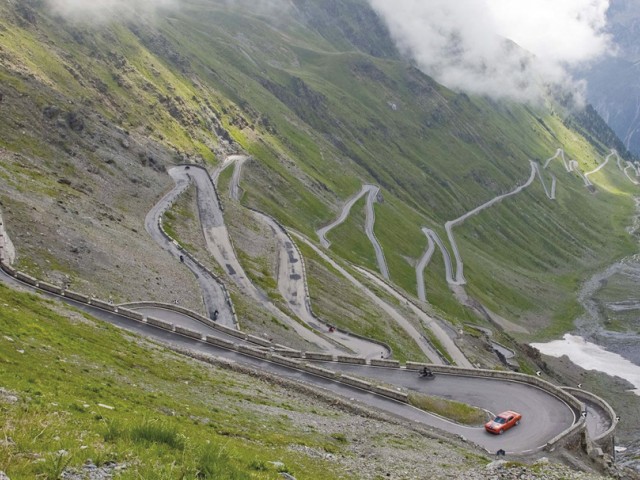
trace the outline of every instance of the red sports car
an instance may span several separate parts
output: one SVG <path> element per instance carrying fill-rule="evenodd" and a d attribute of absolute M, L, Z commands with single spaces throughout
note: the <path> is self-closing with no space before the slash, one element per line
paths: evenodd
<path fill-rule="evenodd" d="M 485 428 L 488 432 L 496 434 L 501 434 L 513 426 L 519 424 L 522 417 L 522 415 L 516 412 L 512 411 L 505 411 L 496 416 L 493 420 L 490 421 L 485 424 Z"/>

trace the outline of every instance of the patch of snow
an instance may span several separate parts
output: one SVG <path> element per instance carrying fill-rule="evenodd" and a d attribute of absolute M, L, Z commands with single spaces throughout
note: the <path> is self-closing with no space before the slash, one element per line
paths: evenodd
<path fill-rule="evenodd" d="M 636 387 L 633 391 L 635 394 L 640 396 L 640 366 L 636 365 L 620 355 L 615 353 L 610 352 L 598 345 L 587 341 L 582 337 L 569 334 L 565 334 L 562 340 L 557 340 L 546 343 L 534 343 L 530 345 L 537 349 L 543 354 L 555 357 L 560 357 L 565 355 L 575 364 L 587 370 L 596 370 L 607 374 L 611 376 L 616 376 L 625 379 Z"/>

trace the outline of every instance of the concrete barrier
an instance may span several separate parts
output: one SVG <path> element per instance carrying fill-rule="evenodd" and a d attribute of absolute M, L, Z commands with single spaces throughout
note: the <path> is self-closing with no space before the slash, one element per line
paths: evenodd
<path fill-rule="evenodd" d="M 177 312 L 193 318 L 198 321 L 213 328 L 216 328 L 216 324 L 213 320 L 194 311 L 179 305 L 148 301 L 149 302 L 134 302 L 122 304 L 122 307 L 132 309 L 150 307 L 155 308 L 159 308 Z"/>
<path fill-rule="evenodd" d="M 7 263 L 1 262 L 0 265 L 3 270 L 8 274 L 14 277 L 16 276 L 17 272 L 17 270 Z"/>
<path fill-rule="evenodd" d="M 295 368 L 302 368 L 303 364 L 299 361 L 277 355 L 273 354 L 275 355 L 271 355 L 270 359 L 272 362 L 284 365 Z"/>
<path fill-rule="evenodd" d="M 546 443 L 544 450 L 549 451 L 553 451 L 557 447 L 572 440 L 577 436 L 582 436 L 582 434 L 586 429 L 586 419 L 580 418 L 578 422 Z"/>
<path fill-rule="evenodd" d="M 124 308 L 118 306 L 117 310 L 118 314 L 119 314 L 125 317 L 133 319 L 139 321 L 143 321 L 145 317 L 144 316 L 144 315 L 138 312 Z"/>
<path fill-rule="evenodd" d="M 346 375 L 340 375 L 339 380 L 341 382 L 353 386 L 368 390 L 370 390 L 372 386 L 372 383 L 357 378 Z"/>
<path fill-rule="evenodd" d="M 246 340 L 252 343 L 266 347 L 272 347 L 273 343 L 268 340 L 265 339 L 254 335 L 249 334 L 246 336 Z"/>
<path fill-rule="evenodd" d="M 399 368 L 400 366 L 400 362 L 396 360 L 378 359 L 371 359 L 370 361 L 370 365 L 374 366 L 392 368 Z"/>
<path fill-rule="evenodd" d="M 374 386 L 370 387 L 372 391 L 381 395 L 403 402 L 408 404 L 408 394 L 403 392 L 380 386 Z"/>
<path fill-rule="evenodd" d="M 361 357 L 357 357 L 349 356 L 338 355 L 336 359 L 337 362 L 343 363 L 354 364 L 365 365 L 366 363 L 366 359 Z"/>
<path fill-rule="evenodd" d="M 60 287 L 43 281 L 39 281 L 38 286 L 39 288 L 48 292 L 53 293 L 58 295 L 62 295 L 63 291 L 64 290 Z"/>
<path fill-rule="evenodd" d="M 175 332 L 182 335 L 199 340 L 202 340 L 203 337 L 201 333 L 181 326 L 176 325 L 175 328 Z"/>
<path fill-rule="evenodd" d="M 274 351 L 279 355 L 291 358 L 303 358 L 303 353 L 300 351 L 291 350 L 287 349 L 285 350 L 276 348 Z"/>
<path fill-rule="evenodd" d="M 83 303 L 88 304 L 89 302 L 89 297 L 87 296 L 74 291 L 68 290 L 64 290 L 62 294 L 63 294 L 64 297 Z"/>
<path fill-rule="evenodd" d="M 171 323 L 152 317 L 147 317 L 146 322 L 150 325 L 152 325 L 169 331 L 173 331 L 175 326 Z M 120 311 L 119 309 L 119 313 L 121 313 Z"/>
<path fill-rule="evenodd" d="M 405 365 L 406 369 L 409 370 L 421 370 L 425 365 L 433 370 L 434 365 L 432 364 L 428 364 L 416 362 L 407 361 Z"/>
<path fill-rule="evenodd" d="M 237 346 L 237 350 L 242 353 L 255 357 L 257 357 L 265 359 L 269 357 L 269 353 L 265 351 L 261 350 L 245 345 L 241 344 Z"/>
<path fill-rule="evenodd" d="M 228 349 L 236 349 L 236 345 L 233 342 L 215 337 L 213 336 L 208 335 L 205 337 L 205 341 L 210 344 Z"/>
<path fill-rule="evenodd" d="M 311 364 L 305 363 L 302 368 L 306 371 L 326 378 L 335 379 L 339 375 L 334 371 L 324 368 Z"/>
<path fill-rule="evenodd" d="M 93 298 L 90 299 L 90 304 L 96 307 L 100 308 L 104 310 L 115 312 L 117 309 L 115 305 Z"/>
<path fill-rule="evenodd" d="M 215 323 L 213 326 L 216 329 L 227 334 L 241 339 L 244 340 L 246 339 L 247 335 L 246 333 L 226 326 Z"/>
<path fill-rule="evenodd" d="M 331 354 L 318 353 L 310 352 L 305 352 L 304 354 L 304 358 L 309 360 L 326 361 L 334 361 L 334 356 Z"/>
<path fill-rule="evenodd" d="M 15 276 L 17 279 L 22 281 L 28 284 L 33 286 L 37 286 L 38 282 L 35 278 L 28 275 L 22 272 L 18 271 L 17 271 Z"/>
<path fill-rule="evenodd" d="M 618 418 L 612 407 L 602 398 L 590 392 L 575 388 L 569 387 L 562 387 L 562 390 L 566 391 L 579 399 L 581 398 L 586 399 L 594 403 L 604 410 L 610 418 L 611 424 L 610 428 L 600 435 L 592 439 L 593 442 L 602 447 L 605 451 L 610 451 L 612 443 L 611 441 L 618 423 Z"/>

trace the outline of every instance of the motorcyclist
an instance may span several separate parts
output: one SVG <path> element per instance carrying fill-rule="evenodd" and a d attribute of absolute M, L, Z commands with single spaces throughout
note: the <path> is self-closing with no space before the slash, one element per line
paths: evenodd
<path fill-rule="evenodd" d="M 431 377 L 434 375 L 433 373 L 428 367 L 424 366 L 421 372 L 420 376 L 423 377 Z"/>

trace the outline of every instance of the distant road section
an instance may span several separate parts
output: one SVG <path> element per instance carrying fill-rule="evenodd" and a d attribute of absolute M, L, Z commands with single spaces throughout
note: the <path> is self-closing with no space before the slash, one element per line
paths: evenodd
<path fill-rule="evenodd" d="M 174 167 L 168 172 L 176 182 L 176 186 L 162 198 L 147 214 L 145 220 L 145 228 L 154 241 L 167 251 L 178 261 L 182 256 L 183 264 L 193 272 L 195 276 L 202 293 L 204 305 L 209 318 L 217 317 L 217 321 L 229 327 L 236 327 L 233 313 L 222 284 L 206 270 L 180 249 L 177 244 L 169 240 L 163 233 L 160 227 L 163 214 L 188 187 L 190 181 L 183 167 Z"/>
<path fill-rule="evenodd" d="M 391 353 L 388 348 L 378 343 L 337 330 L 330 333 L 328 325 L 314 315 L 312 311 L 308 294 L 306 274 L 304 266 L 304 260 L 294 242 L 282 225 L 267 215 L 256 211 L 252 212 L 257 221 L 269 226 L 273 233 L 278 246 L 278 272 L 277 276 L 278 290 L 295 316 L 314 330 L 325 332 L 330 339 L 337 344 L 341 345 L 349 352 L 365 358 L 373 358 L 388 357 Z M 249 158 L 245 156 L 235 155 L 227 158 L 220 168 L 216 170 L 216 179 L 220 172 L 233 164 L 234 170 L 229 186 L 229 196 L 235 201 L 239 201 L 240 188 L 239 183 L 243 165 Z"/>
<path fill-rule="evenodd" d="M 363 196 L 367 193 L 367 199 L 365 208 L 366 212 L 365 232 L 374 249 L 379 270 L 382 276 L 388 281 L 390 277 L 388 268 L 382 247 L 374 234 L 375 212 L 373 205 L 381 189 L 375 185 L 365 184 L 359 193 L 349 199 L 344 205 L 338 218 L 328 225 L 320 229 L 316 232 L 323 247 L 328 249 L 331 244 L 325 236 L 328 232 L 345 221 L 348 216 L 353 205 Z"/>
<path fill-rule="evenodd" d="M 463 223 L 464 221 L 508 197 L 518 194 L 533 183 L 536 175 L 536 168 L 534 162 L 530 162 L 531 166 L 531 173 L 529 178 L 524 184 L 519 186 L 512 191 L 494 198 L 456 219 L 445 223 L 445 227 L 456 261 L 456 272 L 454 284 L 461 285 L 466 284 L 466 280 L 464 276 L 464 267 L 461 254 L 460 254 L 453 232 L 454 227 Z"/>
<path fill-rule="evenodd" d="M 527 181 L 510 192 L 498 196 L 479 206 L 456 219 L 445 222 L 445 229 L 456 261 L 455 276 L 452 274 L 453 268 L 449 252 L 439 236 L 434 230 L 426 227 L 422 229 L 427 239 L 427 246 L 416 266 L 417 296 L 421 301 L 426 301 L 426 296 L 424 280 L 424 271 L 431 259 L 437 246 L 442 253 L 445 269 L 446 280 L 449 285 L 461 286 L 467 284 L 464 275 L 464 264 L 453 233 L 453 228 L 461 224 L 469 218 L 492 206 L 506 198 L 517 194 L 532 184 L 537 174 L 548 200 L 555 200 L 557 183 L 555 175 L 551 174 L 551 183 L 550 188 L 545 182 L 542 171 L 546 169 L 552 161 L 559 158 L 568 173 L 576 173 L 583 181 L 586 187 L 593 188 L 593 184 L 588 177 L 603 169 L 609 162 L 611 157 L 615 155 L 617 159 L 617 166 L 632 183 L 639 186 L 640 182 L 636 179 L 640 176 L 640 165 L 627 161 L 625 166 L 616 150 L 612 149 L 610 154 L 605 158 L 604 162 L 592 171 L 582 173 L 576 160 L 567 161 L 564 151 L 559 148 L 552 157 L 545 160 L 542 167 L 536 162 L 530 160 L 531 172 Z"/>

